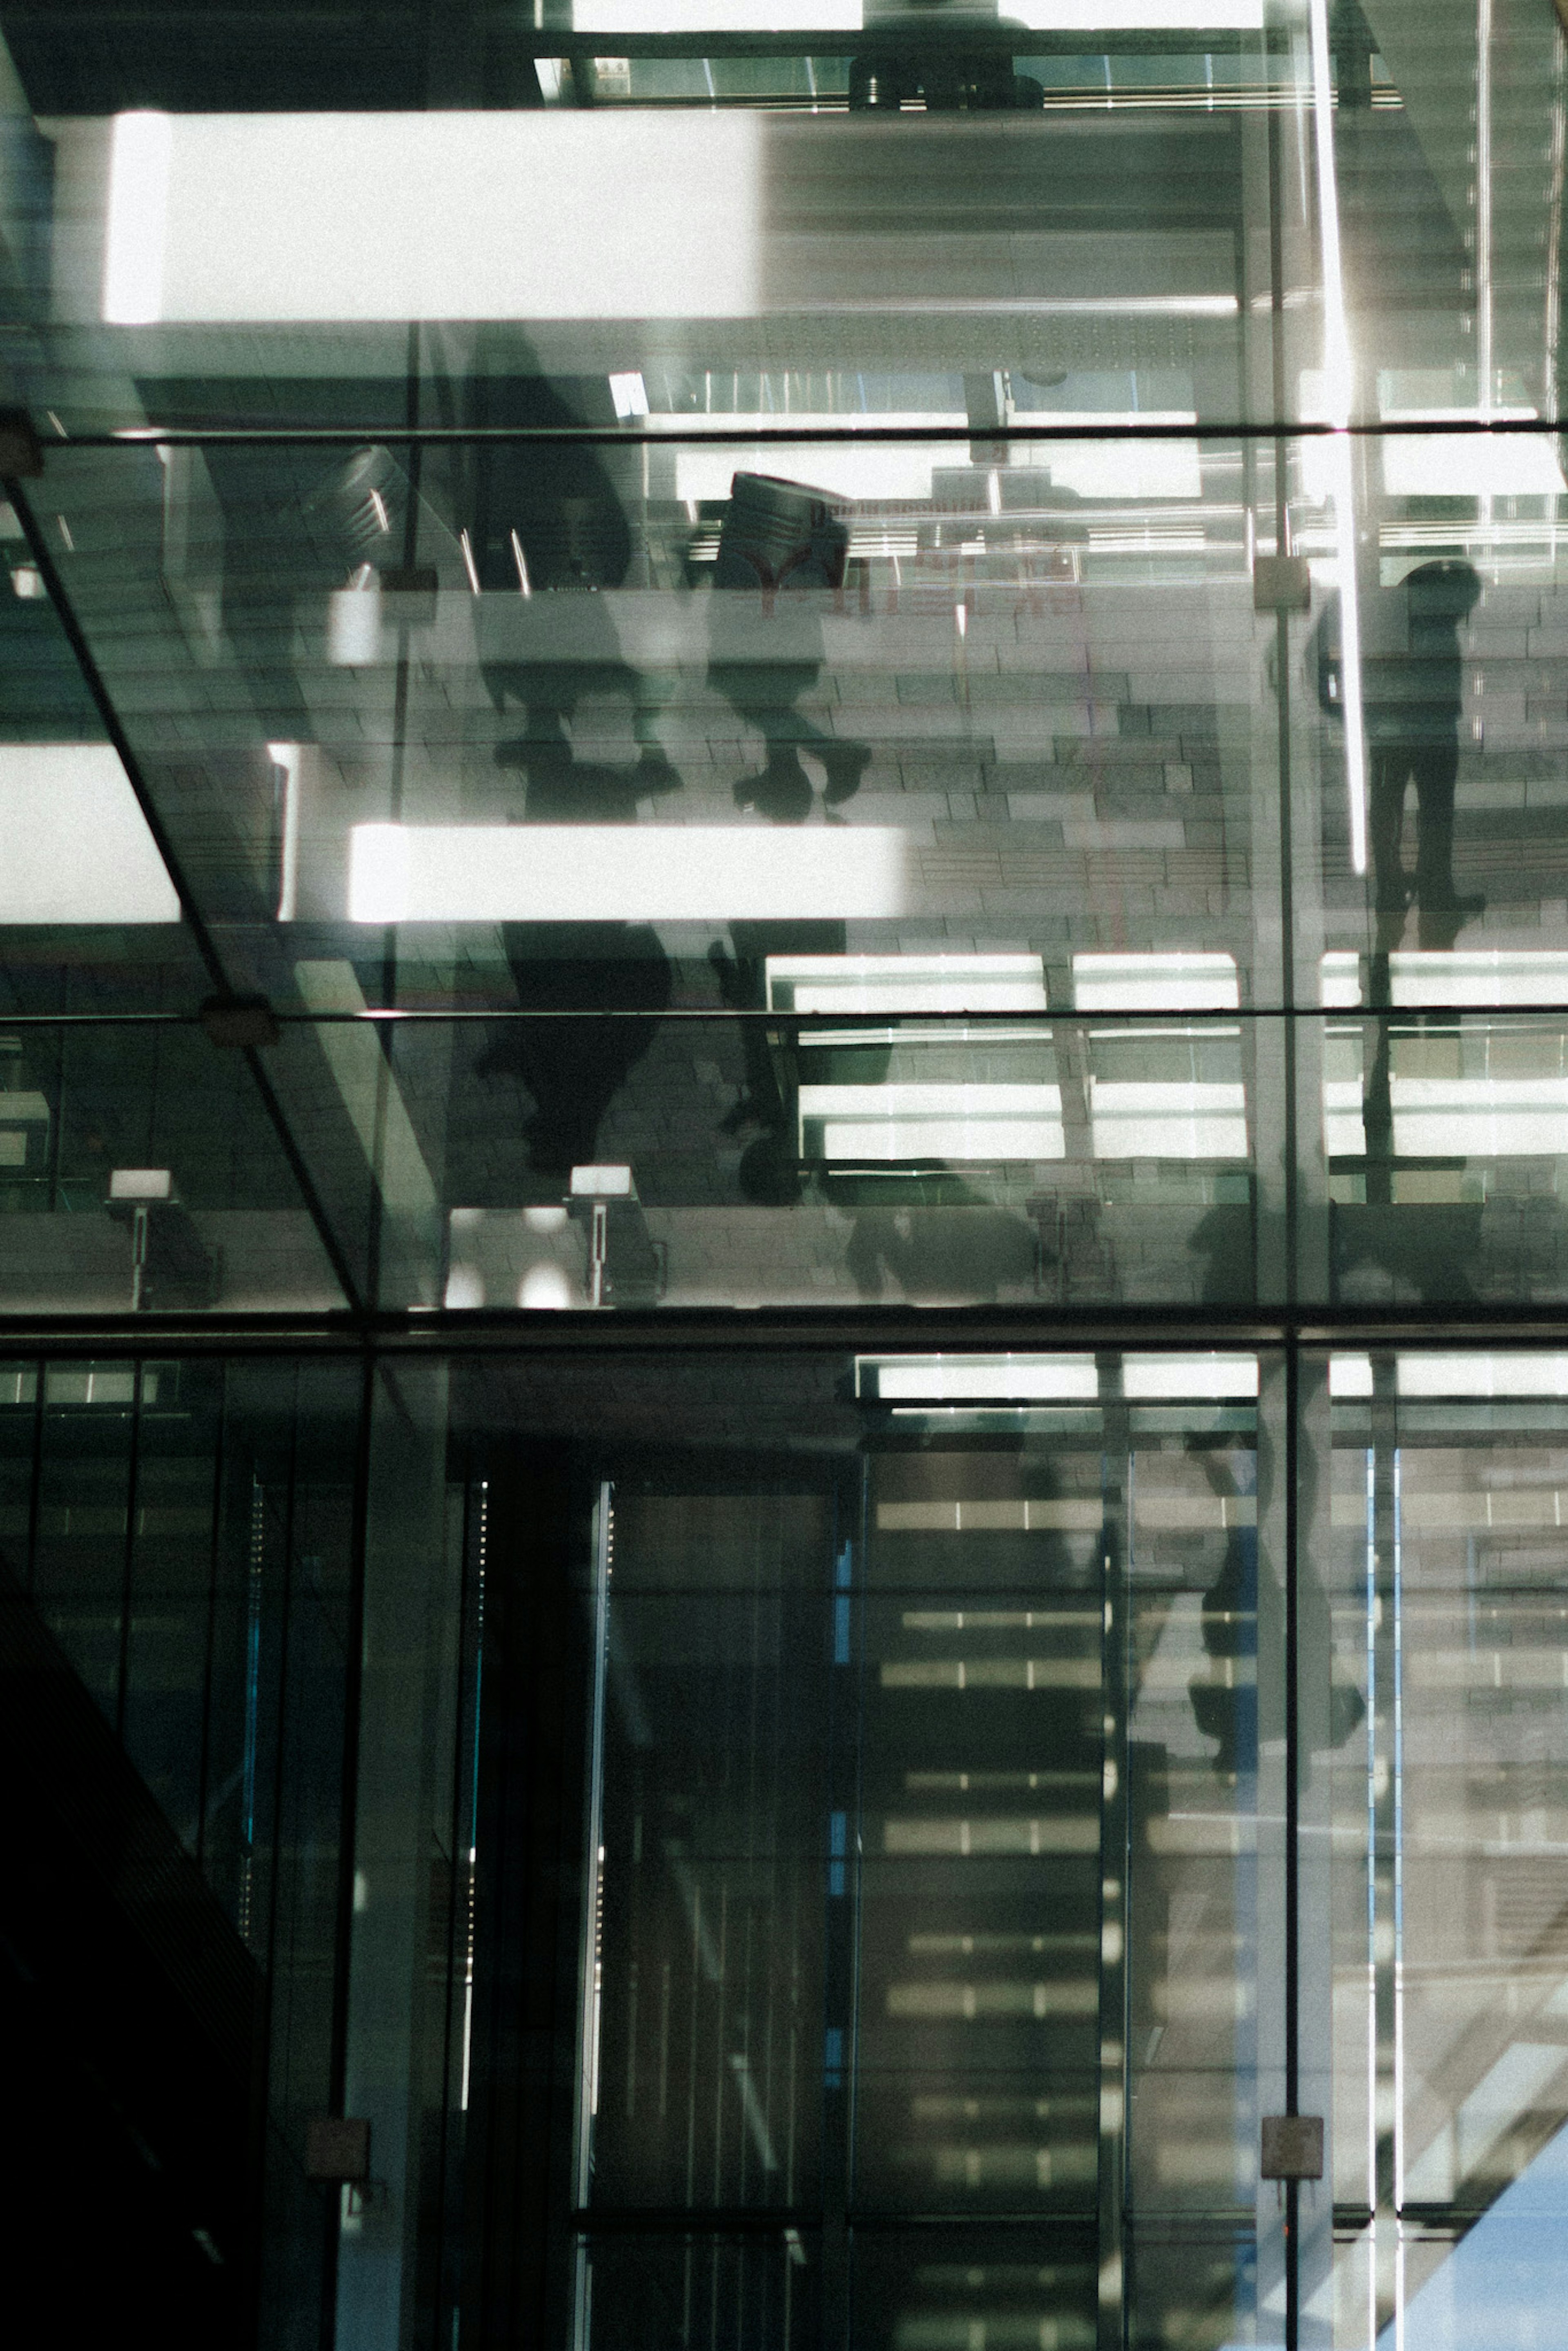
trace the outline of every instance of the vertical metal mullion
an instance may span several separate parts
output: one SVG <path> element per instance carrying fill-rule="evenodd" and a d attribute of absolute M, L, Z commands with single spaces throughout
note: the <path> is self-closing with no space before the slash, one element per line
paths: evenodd
<path fill-rule="evenodd" d="M 30 1488 L 25 1573 L 26 1589 L 30 1599 L 35 1592 L 41 1502 L 46 1392 L 49 1366 L 46 1361 L 35 1360 L 35 1390 Z"/>
<path fill-rule="evenodd" d="M 1300 2112 L 1300 1730 L 1299 1709 L 1299 1454 L 1300 1361 L 1294 1334 L 1287 1342 L 1285 1359 L 1285 1429 L 1284 1720 L 1285 1740 L 1284 1827 L 1284 2032 L 1285 2112 L 1292 2116 Z M 1285 2351 L 1298 2351 L 1300 2332 L 1300 2182 L 1292 2179 L 1285 2184 Z"/>
<path fill-rule="evenodd" d="M 130 1663 L 131 1622 L 135 1548 L 135 1526 L 139 1488 L 142 1384 L 146 1368 L 140 1359 L 133 1364 L 131 1433 L 126 1494 L 126 1522 L 122 1565 L 118 1668 L 114 1720 L 117 1738 L 123 1746 L 125 1736 L 126 1704 Z"/>
<path fill-rule="evenodd" d="M 612 1543 L 613 1486 L 607 1479 L 600 1483 L 595 1517 L 592 1665 L 588 1763 L 588 1850 L 581 1940 L 583 1978 L 580 2001 L 581 2022 L 577 2126 L 575 2200 L 579 2210 L 589 2205 L 593 2165 L 593 2124 L 599 2068 L 600 2015 L 600 1920 L 602 1873 L 604 1718 Z"/>
<path fill-rule="evenodd" d="M 216 1632 L 224 1480 L 225 1468 L 232 1366 L 225 1362 L 220 1368 L 222 1389 L 213 1475 L 206 1636 L 204 1664 L 201 1752 L 199 1761 L 195 1855 L 198 1869 L 204 1869 L 212 1733 L 213 1677 Z"/>
<path fill-rule="evenodd" d="M 1131 1495 L 1133 1468 L 1119 1355 L 1097 1359 L 1103 1418 L 1103 1526 L 1101 1550 L 1103 1624 L 1101 1829 L 1099 1927 L 1097 2351 L 1124 2351 L 1129 2338 L 1128 2153 L 1128 1976 L 1130 1802 L 1127 1727 Z"/>
<path fill-rule="evenodd" d="M 1393 2320 L 1398 2305 L 1400 2258 L 1397 2200 L 1397 2149 L 1400 2128 L 1395 1938 L 1397 1889 L 1396 1792 L 1393 1740 L 1396 1703 L 1396 1614 L 1397 1563 L 1397 1416 L 1395 1360 L 1385 1353 L 1373 1357 L 1370 1608 L 1372 1788 L 1369 1792 L 1371 1961 L 1374 1992 L 1374 2022 L 1372 2099 L 1375 2292 L 1378 2335 Z"/>
<path fill-rule="evenodd" d="M 465 2009 L 470 1836 L 465 1834 L 469 1810 L 466 1757 L 473 1678 L 469 1633 L 474 1575 L 474 1470 L 470 1465 L 464 1478 L 459 1550 L 460 1565 L 457 1617 L 458 1658 L 454 1712 L 453 1787 L 449 1833 L 451 1863 L 446 1938 L 447 1980 L 444 2010 L 441 2102 L 437 2124 L 434 2171 L 435 2183 L 436 2286 L 434 2321 L 438 2330 L 448 2299 L 456 2309 L 455 2281 L 449 2235 L 452 2204 L 451 2174 L 454 2103 L 461 2095 L 462 2072 L 454 2079 L 455 2044 L 460 2069 L 463 2036 L 461 2023 Z"/>
<path fill-rule="evenodd" d="M 1284 1112 L 1283 1164 L 1286 1303 L 1293 1307 L 1298 1292 L 1297 1084 L 1295 945 L 1290 619 L 1282 607 L 1276 615 L 1277 760 L 1280 799 L 1281 975 L 1283 1019 Z M 1271 379 L 1274 416 L 1282 422 L 1287 413 L 1283 232 L 1283 171 L 1278 111 L 1270 107 L 1267 130 L 1270 215 Z M 1290 554 L 1288 444 L 1281 433 L 1274 440 L 1275 545 L 1277 557 Z"/>
<path fill-rule="evenodd" d="M 371 1433 L 376 1364 L 369 1348 L 363 1353 L 351 1511 L 349 1605 L 345 1648 L 345 1679 L 339 1831 L 339 1855 L 328 2104 L 329 2113 L 342 2116 L 347 2077 L 361 1717 L 362 1708 L 365 1600 Z M 321 2351 L 334 2351 L 340 2210 L 339 2201 L 327 2199 L 324 2214 L 326 2250 L 323 2266 Z"/>

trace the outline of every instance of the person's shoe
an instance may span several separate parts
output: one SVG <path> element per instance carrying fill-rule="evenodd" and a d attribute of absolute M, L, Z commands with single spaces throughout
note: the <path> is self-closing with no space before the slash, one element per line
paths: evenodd
<path fill-rule="evenodd" d="M 1484 912 L 1487 903 L 1485 896 L 1479 893 L 1459 894 L 1450 889 L 1443 893 L 1418 894 L 1419 912 L 1438 914 L 1457 915 L 1466 919 L 1472 919 Z"/>
<path fill-rule="evenodd" d="M 648 746 L 641 750 L 633 773 L 633 777 L 638 797 L 655 797 L 681 789 L 685 780 L 662 749 Z"/>
<path fill-rule="evenodd" d="M 817 747 L 826 776 L 824 799 L 827 805 L 835 806 L 852 798 L 858 790 L 873 755 L 870 747 L 858 744 L 848 744 L 835 748 Z"/>
<path fill-rule="evenodd" d="M 761 776 L 739 779 L 732 789 L 737 807 L 753 810 L 778 825 L 805 823 L 814 802 L 811 785 L 798 758 L 792 753 L 770 758 Z"/>

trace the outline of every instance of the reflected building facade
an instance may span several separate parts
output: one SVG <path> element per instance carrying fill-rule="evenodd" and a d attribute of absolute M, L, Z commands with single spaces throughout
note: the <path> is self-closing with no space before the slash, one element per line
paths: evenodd
<path fill-rule="evenodd" d="M 12 2203 L 71 2336 L 146 2305 L 176 2344 L 540 2351 L 1535 2351 L 1568 2289 L 1568 569 L 1560 362 L 1568 41 L 1549 0 L 421 1 L 361 25 L 326 5 L 0 9 L 0 1729 L 16 1792 L 0 1933 L 9 2072 L 35 2162 Z"/>

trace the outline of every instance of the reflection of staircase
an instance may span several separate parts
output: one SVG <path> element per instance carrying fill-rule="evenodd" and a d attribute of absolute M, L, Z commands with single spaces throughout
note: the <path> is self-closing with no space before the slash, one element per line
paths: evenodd
<path fill-rule="evenodd" d="M 259 2012 L 259 1971 L 57 1644 L 8 1574 L 0 1568 L 0 1751 L 5 1776 L 0 1893 L 0 2033 L 13 2147 L 26 2149 L 7 2195 L 11 2241 L 49 2290 L 53 2327 L 60 2342 L 120 2335 L 128 2310 L 156 2312 L 159 2342 L 172 2346 L 243 2344 L 254 2283 L 246 2241 L 247 2208 L 254 2211 L 251 2087 Z"/>
<path fill-rule="evenodd" d="M 1488 0 L 1491 28 L 1490 50 L 1490 269 L 1496 364 L 1524 370 L 1531 398 L 1539 397 L 1549 179 L 1547 154 L 1558 31 L 1547 0 Z M 1476 0 L 1360 0 L 1363 16 L 1403 102 L 1406 120 L 1473 268 L 1479 219 L 1478 28 L 1480 14 Z"/>

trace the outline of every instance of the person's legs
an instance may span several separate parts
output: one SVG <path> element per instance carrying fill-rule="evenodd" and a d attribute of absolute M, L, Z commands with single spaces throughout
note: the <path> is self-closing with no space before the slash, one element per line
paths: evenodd
<path fill-rule="evenodd" d="M 1401 843 L 1406 783 L 1412 762 L 1410 747 L 1398 743 L 1377 746 L 1371 750 L 1369 829 L 1374 876 L 1375 910 L 1382 914 L 1403 914 L 1409 901 L 1409 884 L 1402 864 Z"/>
<path fill-rule="evenodd" d="M 1412 763 L 1417 798 L 1416 901 L 1422 911 L 1450 911 L 1457 904 L 1452 868 L 1456 787 L 1458 756 L 1458 744 L 1450 742 L 1422 747 Z"/>

